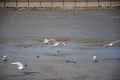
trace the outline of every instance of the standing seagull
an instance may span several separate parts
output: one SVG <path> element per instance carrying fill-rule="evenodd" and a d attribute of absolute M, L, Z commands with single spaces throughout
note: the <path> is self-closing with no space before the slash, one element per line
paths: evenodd
<path fill-rule="evenodd" d="M 2 61 L 6 61 L 5 62 L 8 60 L 7 56 L 4 55 L 2 58 Z"/>
<path fill-rule="evenodd" d="M 20 62 L 15 62 L 10 64 L 15 64 L 19 67 L 16 67 L 20 70 L 23 70 L 24 69 L 24 65 Z"/>
<path fill-rule="evenodd" d="M 92 61 L 96 63 L 97 62 L 98 62 L 96 55 L 95 57 L 94 55 L 92 60 L 94 60 Z"/>
<path fill-rule="evenodd" d="M 120 40 L 115 40 L 117 41 L 113 41 L 112 43 L 107 44 L 102 47 L 105 47 L 110 46 L 110 47 L 114 45 L 115 43 L 120 42 Z"/>

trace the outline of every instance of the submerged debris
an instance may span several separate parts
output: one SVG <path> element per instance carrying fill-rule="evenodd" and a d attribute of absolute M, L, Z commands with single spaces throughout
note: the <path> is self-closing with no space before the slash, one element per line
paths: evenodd
<path fill-rule="evenodd" d="M 61 50 L 57 50 L 58 54 L 60 51 Z"/>
<path fill-rule="evenodd" d="M 38 58 L 41 56 L 36 56 Z"/>
<path fill-rule="evenodd" d="M 66 63 L 72 63 L 76 64 L 77 62 L 76 61 L 66 60 Z"/>

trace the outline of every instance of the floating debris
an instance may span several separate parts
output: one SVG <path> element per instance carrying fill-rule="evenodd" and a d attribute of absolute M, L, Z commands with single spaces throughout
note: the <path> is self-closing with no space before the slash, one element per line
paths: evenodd
<path fill-rule="evenodd" d="M 120 40 L 116 40 L 116 41 L 111 42 L 113 43 L 106 44 L 102 47 L 109 47 L 107 46 L 111 47 L 116 43 L 120 42 Z"/>
<path fill-rule="evenodd" d="M 57 50 L 58 54 L 60 51 L 61 50 Z"/>
<path fill-rule="evenodd" d="M 27 67 L 27 64 L 23 65 L 26 67 Z"/>
<path fill-rule="evenodd" d="M 38 58 L 41 56 L 36 56 Z"/>
<path fill-rule="evenodd" d="M 26 68 L 27 65 L 26 64 L 24 65 L 20 62 L 15 62 L 10 64 L 15 64 L 19 67 L 16 67 L 20 70 L 23 70 L 25 66 Z"/>
<path fill-rule="evenodd" d="M 5 54 L 2 58 L 2 61 L 6 61 L 4 62 L 8 61 L 7 55 L 6 57 Z"/>

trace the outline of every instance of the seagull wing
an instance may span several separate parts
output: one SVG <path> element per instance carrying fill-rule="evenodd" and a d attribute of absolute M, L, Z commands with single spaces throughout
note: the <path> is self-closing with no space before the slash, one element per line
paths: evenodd
<path fill-rule="evenodd" d="M 44 43 L 48 43 L 50 41 L 48 39 L 44 39 Z"/>
<path fill-rule="evenodd" d="M 53 39 L 51 39 L 49 40 L 55 42 L 57 40 Z"/>
<path fill-rule="evenodd" d="M 63 46 L 67 46 L 65 45 L 67 44 L 63 43 L 62 42 Z"/>
<path fill-rule="evenodd" d="M 23 69 L 24 67 L 24 65 L 20 62 L 15 62 L 10 64 L 16 64 L 18 67 L 18 69 Z"/>
<path fill-rule="evenodd" d="M 120 41 L 120 40 L 117 40 L 112 42 L 114 44 L 115 43 L 119 43 Z"/>
<path fill-rule="evenodd" d="M 105 47 L 109 46 L 109 44 L 105 44 L 105 45 L 102 46 Z"/>
<path fill-rule="evenodd" d="M 61 43 L 55 42 L 54 41 L 54 45 L 55 47 L 59 45 Z"/>

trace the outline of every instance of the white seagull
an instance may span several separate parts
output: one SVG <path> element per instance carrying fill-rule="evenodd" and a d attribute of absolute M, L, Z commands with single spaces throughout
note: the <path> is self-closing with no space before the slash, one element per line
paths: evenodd
<path fill-rule="evenodd" d="M 19 67 L 16 67 L 20 70 L 23 70 L 24 69 L 24 65 L 20 62 L 15 62 L 10 64 L 15 64 Z"/>
<path fill-rule="evenodd" d="M 46 44 L 50 41 L 48 39 L 44 39 L 44 42 L 42 43 Z"/>
<path fill-rule="evenodd" d="M 2 61 L 7 61 L 8 60 L 7 56 L 4 55 L 2 58 Z"/>
<path fill-rule="evenodd" d="M 115 43 L 120 42 L 120 40 L 115 40 L 117 41 L 113 41 L 112 43 L 107 44 L 102 47 L 105 47 L 110 46 L 110 47 L 114 45 Z"/>
<path fill-rule="evenodd" d="M 92 58 L 93 62 L 97 62 L 97 57 L 95 56 L 93 56 L 93 60 Z"/>
<path fill-rule="evenodd" d="M 64 43 L 54 42 L 54 47 L 61 46 L 66 46 L 66 44 Z"/>
<path fill-rule="evenodd" d="M 49 42 L 55 42 L 55 39 L 45 39 L 44 38 L 43 43 L 46 44 Z"/>

